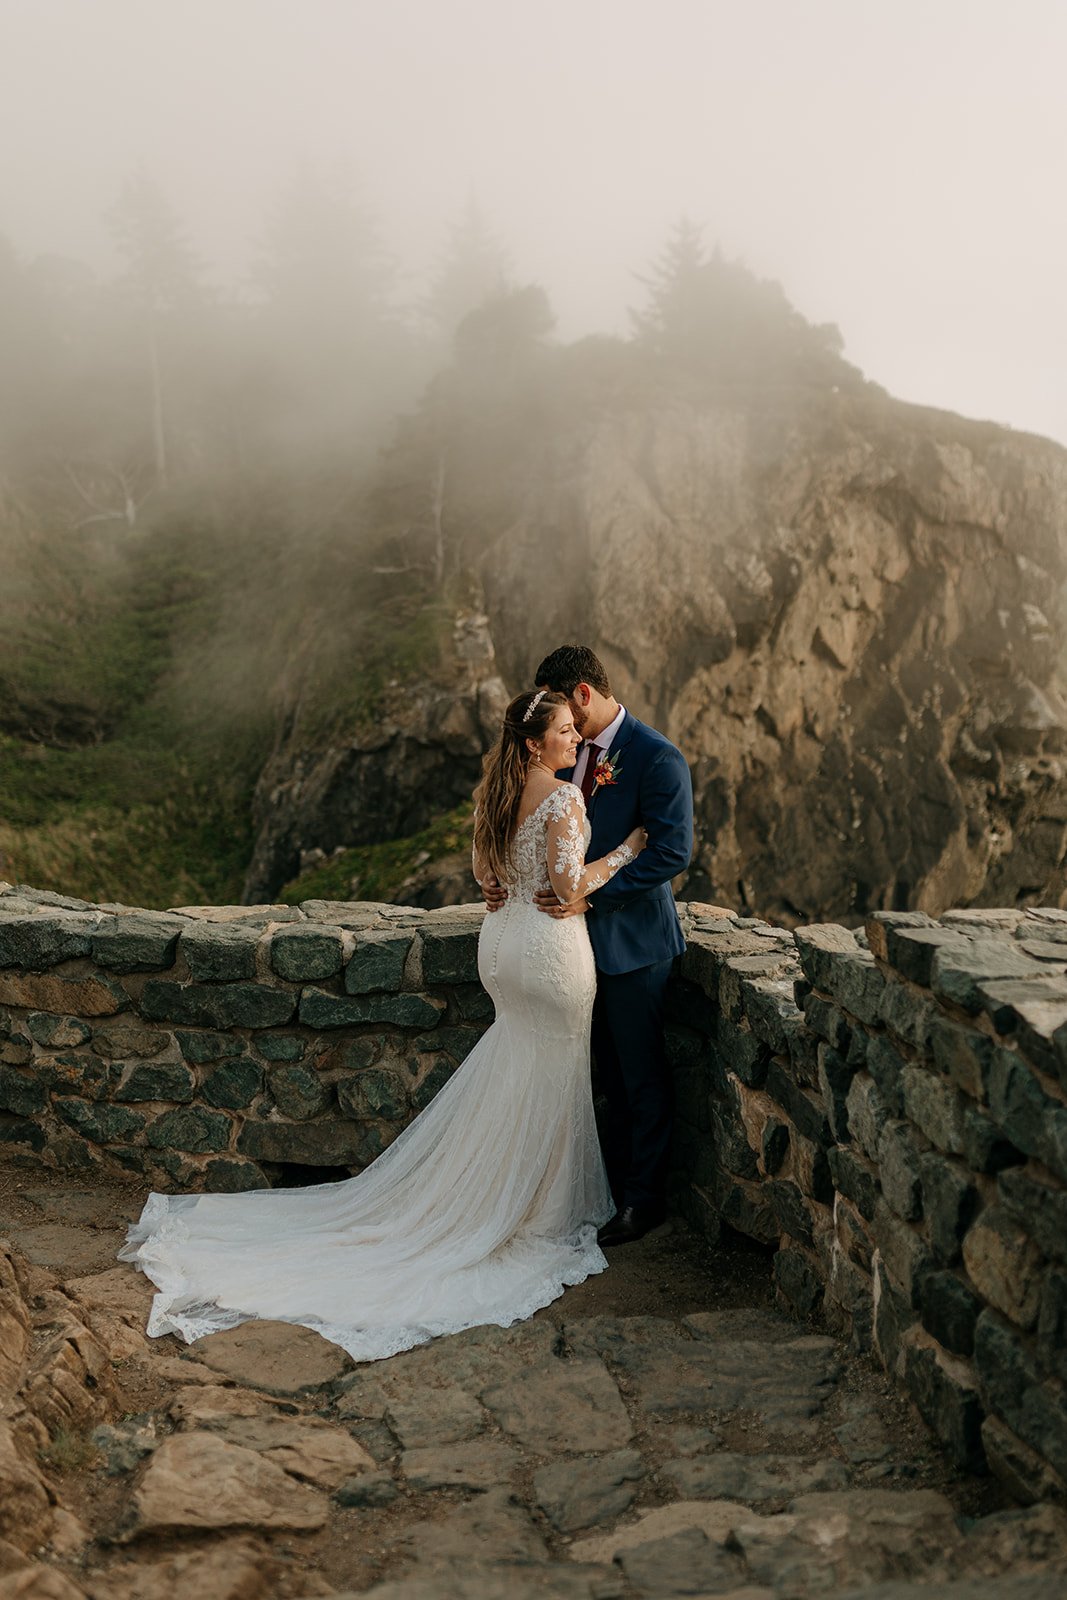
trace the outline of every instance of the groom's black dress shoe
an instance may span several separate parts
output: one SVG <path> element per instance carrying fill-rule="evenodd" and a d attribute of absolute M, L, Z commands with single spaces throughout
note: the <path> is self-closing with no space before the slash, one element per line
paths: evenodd
<path fill-rule="evenodd" d="M 599 1231 L 596 1242 L 603 1248 L 636 1241 L 665 1221 L 665 1213 L 660 1209 L 647 1209 L 626 1205 L 614 1218 Z"/>

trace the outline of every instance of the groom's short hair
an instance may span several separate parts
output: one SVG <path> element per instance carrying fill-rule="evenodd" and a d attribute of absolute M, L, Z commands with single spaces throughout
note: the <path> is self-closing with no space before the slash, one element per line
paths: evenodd
<path fill-rule="evenodd" d="M 536 684 L 570 697 L 580 681 L 606 696 L 610 696 L 611 689 L 605 668 L 593 651 L 585 645 L 565 645 L 556 649 L 541 662 L 536 671 L 534 680 Z"/>

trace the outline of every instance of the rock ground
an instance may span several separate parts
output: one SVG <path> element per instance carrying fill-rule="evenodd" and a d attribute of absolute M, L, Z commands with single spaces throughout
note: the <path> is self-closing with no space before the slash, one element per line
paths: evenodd
<path fill-rule="evenodd" d="M 674 1595 L 732 1595 L 734 1600 L 801 1600 L 834 1592 L 872 1599 L 1049 1600 L 1067 1589 L 1067 1514 L 1051 1506 L 1007 1509 L 988 1480 L 958 1479 L 915 1414 L 868 1361 L 774 1308 L 768 1255 L 741 1241 L 713 1248 L 678 1227 L 611 1254 L 609 1270 L 514 1329 L 482 1328 L 364 1367 L 301 1328 L 252 1323 L 189 1347 L 143 1336 L 150 1285 L 113 1257 L 144 1196 L 140 1182 L 61 1174 L 11 1158 L 0 1162 L 0 1233 L 63 1287 L 111 1357 L 116 1396 L 107 1421 L 52 1441 L 39 1463 L 59 1507 L 45 1545 L 0 1541 L 0 1600 L 230 1600 L 363 1593 L 371 1600 L 570 1600 L 653 1600 Z"/>

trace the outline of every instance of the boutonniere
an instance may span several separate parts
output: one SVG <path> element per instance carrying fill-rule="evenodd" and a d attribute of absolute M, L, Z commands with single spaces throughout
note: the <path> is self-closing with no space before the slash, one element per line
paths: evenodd
<path fill-rule="evenodd" d="M 593 775 L 593 784 L 595 789 L 616 784 L 621 770 L 621 756 L 617 753 L 614 757 L 604 756 L 596 764 Z"/>

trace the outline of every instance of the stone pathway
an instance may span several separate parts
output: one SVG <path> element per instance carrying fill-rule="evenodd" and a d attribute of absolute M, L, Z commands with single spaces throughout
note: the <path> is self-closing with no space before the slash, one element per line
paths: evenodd
<path fill-rule="evenodd" d="M 1067 1514 L 1051 1507 L 998 1510 L 990 1484 L 956 1483 L 921 1424 L 865 1361 L 850 1357 L 835 1340 L 778 1314 L 753 1276 L 750 1250 L 731 1294 L 729 1252 L 710 1263 L 700 1242 L 667 1231 L 612 1255 L 610 1271 L 514 1329 L 482 1328 L 361 1368 L 310 1332 L 275 1323 L 250 1324 L 187 1347 L 142 1335 L 150 1285 L 114 1260 L 123 1192 L 3 1169 L 0 1180 L 0 1230 L 38 1265 L 35 1291 L 24 1290 L 23 1321 L 47 1280 L 57 1284 L 111 1358 L 118 1398 L 80 1440 L 40 1457 L 61 1510 L 44 1545 L 23 1551 L 0 1507 L 0 1600 L 257 1600 L 257 1596 L 366 1595 L 369 1600 L 656 1600 L 670 1596 L 731 1595 L 736 1600 L 798 1600 L 830 1594 L 876 1600 L 1060 1600 L 1067 1591 Z"/>

